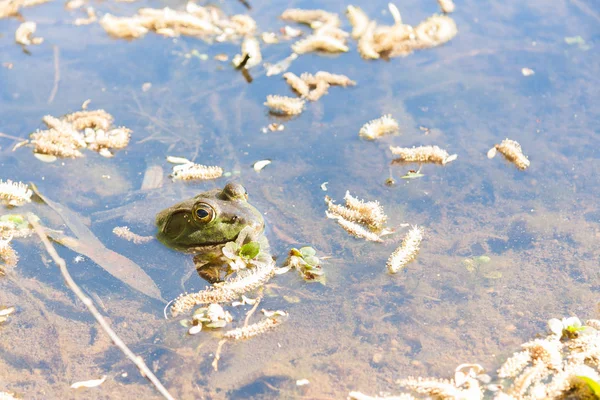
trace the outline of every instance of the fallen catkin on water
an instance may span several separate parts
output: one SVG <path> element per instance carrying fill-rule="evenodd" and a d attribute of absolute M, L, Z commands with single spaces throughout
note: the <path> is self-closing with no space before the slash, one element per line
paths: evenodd
<path fill-rule="evenodd" d="M 292 72 L 288 72 L 284 74 L 283 73 L 283 77 L 286 81 L 290 87 L 303 97 L 309 96 L 310 89 L 309 84 L 293 73 Z"/>
<path fill-rule="evenodd" d="M 399 128 L 398 122 L 389 114 L 387 114 L 377 119 L 372 120 L 367 123 L 360 129 L 359 134 L 360 137 L 370 140 L 373 140 L 386 134 L 397 132 Z"/>
<path fill-rule="evenodd" d="M 305 97 L 310 101 L 317 101 L 323 96 L 327 94 L 330 86 L 326 81 L 320 80 L 316 83 L 316 88 L 310 91 L 308 95 Z"/>
<path fill-rule="evenodd" d="M 328 211 L 326 211 L 326 216 L 331 219 L 335 219 L 336 221 L 342 228 L 355 237 L 364 239 L 368 241 L 379 242 L 383 242 L 379 235 L 365 228 L 358 223 L 351 221 L 347 220 L 341 216 Z"/>
<path fill-rule="evenodd" d="M 424 232 L 423 228 L 414 225 L 404 238 L 402 244 L 391 255 L 388 260 L 386 265 L 389 272 L 395 274 L 407 264 L 415 259 L 420 247 Z"/>
<path fill-rule="evenodd" d="M 343 41 L 331 36 L 319 35 L 310 35 L 304 39 L 297 41 L 292 45 L 292 49 L 295 53 L 300 54 L 317 51 L 321 51 L 334 53 L 341 52 L 348 52 L 349 50 L 348 46 Z"/>
<path fill-rule="evenodd" d="M 34 193 L 30 190 L 28 185 L 20 182 L 14 182 L 11 180 L 6 180 L 5 182 L 0 179 L 0 203 L 7 205 L 14 206 L 20 206 L 26 203 L 31 202 L 31 198 Z"/>
<path fill-rule="evenodd" d="M 173 180 L 205 180 L 216 179 L 222 176 L 223 172 L 222 168 L 218 166 L 207 166 L 199 164 L 191 163 L 185 163 L 187 164 L 174 165 L 172 175 Z"/>
<path fill-rule="evenodd" d="M 444 165 L 457 159 L 457 154 L 449 155 L 447 151 L 442 149 L 437 146 L 425 146 L 409 148 L 390 146 L 390 149 L 393 155 L 399 156 L 398 161 L 407 162 L 417 162 L 422 163 L 427 162 L 440 164 Z"/>
<path fill-rule="evenodd" d="M 125 226 L 117 227 L 113 228 L 113 233 L 117 236 L 133 243 L 138 244 L 148 243 L 154 239 L 152 236 L 142 236 L 138 234 L 134 233 L 130 231 L 129 227 Z"/>
<path fill-rule="evenodd" d="M 272 318 L 267 318 L 254 324 L 244 327 L 238 328 L 228 331 L 224 334 L 224 338 L 237 340 L 246 339 L 256 336 L 265 332 L 279 325 L 282 321 L 278 319 L 270 317 Z"/>
<path fill-rule="evenodd" d="M 224 282 L 217 286 L 213 286 L 205 290 L 195 293 L 181 295 L 176 299 L 171 307 L 171 311 L 174 316 L 190 310 L 197 305 L 203 304 L 220 303 L 228 302 L 238 299 L 241 295 L 256 289 L 265 284 L 274 274 L 274 262 L 256 265 L 256 267 L 239 271 L 235 278 Z"/>
<path fill-rule="evenodd" d="M 488 152 L 487 156 L 491 159 L 496 155 L 496 152 L 500 152 L 504 155 L 506 159 L 514 163 L 519 169 L 524 170 L 530 166 L 530 162 L 527 157 L 523 154 L 521 146 L 518 142 L 509 139 L 505 139 L 499 145 L 497 144 L 491 149 Z"/>
<path fill-rule="evenodd" d="M 287 115 L 297 115 L 302 113 L 305 102 L 304 100 L 297 98 L 275 95 L 268 95 L 267 100 L 264 104 L 271 109 L 272 112 Z"/>
<path fill-rule="evenodd" d="M 349 21 L 353 28 L 352 33 L 352 38 L 359 39 L 365 32 L 369 24 L 369 19 L 366 13 L 359 7 L 349 5 L 346 10 L 346 15 Z"/>
<path fill-rule="evenodd" d="M 301 74 L 300 78 L 310 86 L 316 86 L 319 81 L 323 81 L 327 82 L 330 86 L 340 86 L 344 87 L 351 86 L 355 86 L 356 82 L 345 75 L 339 74 L 334 74 L 329 72 L 323 71 L 319 71 L 314 75 L 309 73 L 305 73 Z"/>

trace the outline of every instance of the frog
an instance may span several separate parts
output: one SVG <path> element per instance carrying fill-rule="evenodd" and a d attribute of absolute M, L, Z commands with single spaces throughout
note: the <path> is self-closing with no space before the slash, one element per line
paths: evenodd
<path fill-rule="evenodd" d="M 210 190 L 178 203 L 161 211 L 156 215 L 157 239 L 166 246 L 178 251 L 194 255 L 194 264 L 199 275 L 210 283 L 215 283 L 223 281 L 225 276 L 229 273 L 222 260 L 223 249 L 228 242 L 236 242 L 239 246 L 251 242 L 259 242 L 261 253 L 268 254 L 269 248 L 268 240 L 264 234 L 265 224 L 262 214 L 252 205 L 248 201 L 248 192 L 241 184 L 234 182 L 228 182 L 223 188 Z"/>

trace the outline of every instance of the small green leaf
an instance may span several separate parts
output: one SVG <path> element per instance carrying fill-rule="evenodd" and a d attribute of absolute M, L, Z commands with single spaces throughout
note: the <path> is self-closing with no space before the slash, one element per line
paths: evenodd
<path fill-rule="evenodd" d="M 485 255 L 481 255 L 483 256 L 474 257 L 473 260 L 477 263 L 483 264 L 487 263 L 491 261 L 491 258 Z"/>
<path fill-rule="evenodd" d="M 302 257 L 302 254 L 299 249 L 293 248 L 290 251 L 290 256 L 293 256 Z"/>
<path fill-rule="evenodd" d="M 240 256 L 246 259 L 252 259 L 256 257 L 260 252 L 260 244 L 257 242 L 249 242 L 241 247 L 239 253 Z"/>
<path fill-rule="evenodd" d="M 300 252 L 303 258 L 312 257 L 310 256 L 315 256 L 316 252 L 316 251 L 314 248 L 310 247 L 306 246 L 308 247 L 302 247 L 300 250 Z"/>
<path fill-rule="evenodd" d="M 584 381 L 588 386 L 595 396 L 596 398 L 600 398 L 600 385 L 598 382 L 591 378 L 586 376 L 578 376 L 576 377 Z"/>
<path fill-rule="evenodd" d="M 219 320 L 217 321 L 211 322 L 207 324 L 205 324 L 205 327 L 210 328 L 221 328 L 226 326 L 227 324 L 228 323 L 224 320 Z"/>
<path fill-rule="evenodd" d="M 314 267 L 319 266 L 320 262 L 318 258 L 314 256 L 308 256 L 310 257 L 305 257 L 304 260 L 307 264 Z"/>
<path fill-rule="evenodd" d="M 409 171 L 407 174 L 401 177 L 403 179 L 415 179 L 423 177 L 424 175 L 417 171 L 418 172 L 413 171 Z"/>
<path fill-rule="evenodd" d="M 462 261 L 462 263 L 468 271 L 472 273 L 476 271 L 475 263 L 474 263 L 472 259 L 466 259 Z"/>

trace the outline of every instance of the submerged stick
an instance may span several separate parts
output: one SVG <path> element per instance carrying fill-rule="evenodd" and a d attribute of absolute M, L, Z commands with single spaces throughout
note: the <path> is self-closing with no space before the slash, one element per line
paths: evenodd
<path fill-rule="evenodd" d="M 52 103 L 57 93 L 60 80 L 60 71 L 59 58 L 60 54 L 59 49 L 56 45 L 53 46 L 54 60 L 54 82 L 52 90 L 47 102 L 48 104 Z"/>
<path fill-rule="evenodd" d="M 50 256 L 58 266 L 68 287 L 82 302 L 87 308 L 113 342 L 125 355 L 130 360 L 135 364 L 143 375 L 150 380 L 150 381 L 163 396 L 165 398 L 170 400 L 174 399 L 145 363 L 142 358 L 133 353 L 113 330 L 95 306 L 90 298 L 85 295 L 72 278 L 69 273 L 65 261 L 58 254 L 53 246 L 48 239 L 41 226 L 34 218 L 29 217 L 28 220 L 41 240 Z"/>

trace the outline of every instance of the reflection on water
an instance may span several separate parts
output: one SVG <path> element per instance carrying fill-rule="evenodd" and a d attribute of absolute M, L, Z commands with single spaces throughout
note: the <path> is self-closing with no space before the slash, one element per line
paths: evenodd
<path fill-rule="evenodd" d="M 257 69 L 250 84 L 227 63 L 214 60 L 214 55 L 239 53 L 236 43 L 211 44 L 185 37 L 170 40 L 152 34 L 131 42 L 110 39 L 98 24 L 73 27 L 74 14 L 53 3 L 23 10 L 24 19 L 36 21 L 44 43 L 25 52 L 12 42 L 18 19 L 0 19 L 0 66 L 0 89 L 0 133 L 22 138 L 41 126 L 41 117 L 76 111 L 87 98 L 134 132 L 129 147 L 109 160 L 89 151 L 84 158 L 47 164 L 35 159 L 28 148 L 10 151 L 18 139 L 0 136 L 1 178 L 35 183 L 43 194 L 79 213 L 105 246 L 141 265 L 167 299 L 204 287 L 189 258 L 153 242 L 136 246 L 111 234 L 114 227 L 126 225 L 141 236 L 154 234 L 154 213 L 199 192 L 223 186 L 225 179 L 198 183 L 171 182 L 166 155 L 183 156 L 201 164 L 221 166 L 247 187 L 251 202 L 264 213 L 273 252 L 282 263 L 291 247 L 310 245 L 331 258 L 326 263 L 327 285 L 305 283 L 295 272 L 275 277 L 266 288 L 262 307 L 289 311 L 289 320 L 268 334 L 225 346 L 217 373 L 210 367 L 220 334 L 211 331 L 188 337 L 178 321 L 163 319 L 163 303 L 138 294 L 86 258 L 60 247 L 75 280 L 94 298 L 115 329 L 178 398 L 344 398 L 350 390 L 397 392 L 396 379 L 410 375 L 448 377 L 460 362 L 479 362 L 492 373 L 521 343 L 543 330 L 546 319 L 571 315 L 597 319 L 598 257 L 600 187 L 596 175 L 600 62 L 597 53 L 600 15 L 587 1 L 480 2 L 468 0 L 457 5 L 458 36 L 444 46 L 388 61 L 365 62 L 354 49 L 343 55 L 301 55 L 289 68 L 296 74 L 321 70 L 344 74 L 357 81 L 357 87 L 335 88 L 297 117 L 285 120 L 269 114 L 263 105 L 267 94 L 292 94 L 281 76 L 267 77 Z M 17 305 L 17 312 L 0 329 L 2 387 L 34 398 L 157 397 L 156 393 L 114 347 L 64 285 L 54 265 L 32 238 L 15 243 L 21 259 L 14 273 L 1 279 L 0 305 Z M 389 217 L 388 225 L 400 231 L 381 244 L 355 240 L 325 216 L 324 194 L 340 200 L 348 189 L 359 198 L 379 199 Z M 388 146 L 438 145 L 459 158 L 447 166 L 423 164 L 420 179 L 400 179 L 416 165 L 392 165 Z M 403 223 L 423 225 L 426 234 L 417 260 L 397 275 L 388 275 L 384 264 L 404 234 Z M 532 165 L 524 172 L 499 157 L 488 161 L 486 151 L 507 137 L 519 141 Z M 401 133 L 368 143 L 357 136 L 362 124 L 389 112 L 399 121 Z M 253 4 L 250 12 L 262 30 L 275 30 L 285 24 L 276 18 L 286 7 L 313 7 L 309 1 L 286 4 Z M 410 1 L 400 4 L 406 23 L 415 24 L 438 10 L 436 2 Z M 98 11 L 131 16 L 140 6 L 160 7 L 162 2 L 98 4 Z M 165 183 L 158 189 L 140 191 L 146 168 L 161 165 Z M 55 213 L 38 203 L 21 209 L 34 211 L 51 228 L 66 229 Z M 289 42 L 263 47 L 264 60 L 273 63 L 289 56 Z M 100 388 L 74 393 L 71 382 L 110 376 Z M 356 4 L 378 19 L 392 20 L 383 3 Z M 247 12 L 241 3 L 221 3 L 227 14 Z M 331 0 L 318 5 L 342 14 L 346 4 Z M 285 124 L 285 130 L 263 133 L 262 128 L 273 122 Z M 260 174 L 251 169 L 254 161 L 273 160 Z M 236 321 L 243 320 L 250 305 L 232 309 Z M 463 260 L 489 256 L 489 262 L 474 266 Z M 60 73 L 56 95 L 49 103 L 57 68 Z M 523 77 L 522 68 L 531 68 L 536 74 Z M 309 379 L 310 385 L 295 386 L 298 379 Z M 585 47 L 567 39 L 581 36 Z M 192 51 L 209 56 L 185 58 Z M 392 176 L 394 186 L 384 184 Z"/>

